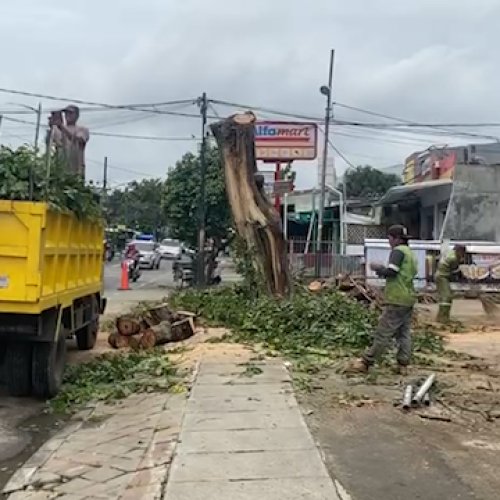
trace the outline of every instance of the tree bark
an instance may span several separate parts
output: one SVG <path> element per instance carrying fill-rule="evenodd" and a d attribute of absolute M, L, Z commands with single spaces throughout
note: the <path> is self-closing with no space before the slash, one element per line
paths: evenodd
<path fill-rule="evenodd" d="M 255 181 L 257 170 L 255 156 L 255 142 L 254 135 L 255 117 L 251 112 L 232 116 L 211 126 L 223 158 L 227 193 L 237 233 L 246 241 L 249 248 L 254 250 L 256 257 L 256 266 L 264 278 L 267 286 L 268 292 L 276 296 L 286 296 L 290 290 L 290 280 L 287 255 L 287 246 L 282 232 L 280 216 L 279 216 L 263 191 L 259 190 Z"/>

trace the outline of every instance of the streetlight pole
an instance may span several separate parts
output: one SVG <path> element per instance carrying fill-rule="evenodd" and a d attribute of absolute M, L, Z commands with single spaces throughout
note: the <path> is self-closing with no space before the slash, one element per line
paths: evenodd
<path fill-rule="evenodd" d="M 326 173 L 328 158 L 328 152 L 329 132 L 332 107 L 332 96 L 333 74 L 335 55 L 335 50 L 332 49 L 330 55 L 329 79 L 328 86 L 322 86 L 320 90 L 321 93 L 326 96 L 327 103 L 325 117 L 324 144 L 321 171 L 320 200 L 318 216 L 318 226 L 316 252 L 316 269 L 319 277 L 321 270 L 321 246 L 323 234 L 324 208 L 325 202 L 326 180 Z"/>

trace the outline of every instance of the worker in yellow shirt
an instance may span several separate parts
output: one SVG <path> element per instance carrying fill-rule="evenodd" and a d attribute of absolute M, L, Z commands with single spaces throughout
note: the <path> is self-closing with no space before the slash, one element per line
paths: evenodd
<path fill-rule="evenodd" d="M 455 245 L 454 249 L 448 253 L 445 257 L 440 259 L 435 277 L 439 300 L 439 306 L 437 318 L 437 321 L 441 323 L 446 323 L 450 321 L 451 305 L 452 307 L 453 296 L 450 283 L 453 275 L 460 272 L 460 265 L 465 263 L 466 247 L 462 245 Z"/>

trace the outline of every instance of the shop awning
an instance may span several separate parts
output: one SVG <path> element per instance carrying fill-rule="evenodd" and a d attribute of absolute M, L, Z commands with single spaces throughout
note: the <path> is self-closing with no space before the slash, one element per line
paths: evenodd
<path fill-rule="evenodd" d="M 453 181 L 449 179 L 441 179 L 439 180 L 427 181 L 413 184 L 393 187 L 389 189 L 386 193 L 377 203 L 377 205 L 391 205 L 408 199 L 409 198 L 417 198 L 425 193 L 429 193 L 429 191 L 436 190 L 445 186 L 449 186 L 451 194 L 451 188 L 453 184 Z"/>

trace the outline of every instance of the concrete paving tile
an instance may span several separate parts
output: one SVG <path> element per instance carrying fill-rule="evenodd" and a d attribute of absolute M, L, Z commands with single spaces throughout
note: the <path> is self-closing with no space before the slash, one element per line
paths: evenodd
<path fill-rule="evenodd" d="M 52 492 L 36 491 L 29 491 L 23 490 L 25 491 L 19 491 L 9 495 L 8 500 L 47 500 L 56 498 L 57 494 Z"/>
<path fill-rule="evenodd" d="M 299 450 L 316 449 L 315 444 L 310 434 L 306 429 L 298 428 L 292 429 L 280 429 L 221 431 L 206 431 L 192 432 L 186 431 L 181 433 L 180 442 L 177 449 L 177 454 L 202 453 L 230 452 L 247 451 L 260 451 Z"/>
<path fill-rule="evenodd" d="M 139 457 L 132 458 L 122 457 L 118 457 L 120 458 L 115 458 L 109 463 L 110 467 L 115 468 L 123 472 L 135 472 L 139 467 L 140 469 L 140 464 L 142 459 Z"/>
<path fill-rule="evenodd" d="M 54 490 L 61 494 L 80 494 L 83 492 L 88 495 L 88 488 L 92 486 L 94 482 L 81 478 L 76 478 L 68 482 L 60 485 Z"/>
<path fill-rule="evenodd" d="M 260 429 L 272 429 L 279 428 L 283 429 L 294 428 L 306 428 L 299 409 L 297 408 L 293 408 L 282 411 L 254 412 L 233 412 L 229 413 L 225 412 L 189 413 L 185 415 L 183 428 L 187 430 L 194 431 Z"/>
<path fill-rule="evenodd" d="M 128 487 L 136 487 L 152 485 L 156 484 L 160 484 L 164 481 L 167 476 L 168 470 L 168 466 L 164 465 L 159 466 L 142 470 L 136 472 L 130 482 Z"/>
<path fill-rule="evenodd" d="M 290 451 L 277 451 L 238 453 L 216 453 L 176 455 L 171 467 L 169 481 L 175 482 L 196 480 L 200 481 L 229 480 L 233 481 L 274 478 L 315 478 L 328 477 L 325 466 L 321 460 L 318 450 Z"/>
<path fill-rule="evenodd" d="M 122 471 L 106 466 L 102 466 L 104 467 L 96 468 L 84 474 L 82 478 L 95 482 L 102 483 L 119 476 L 123 475 Z"/>
<path fill-rule="evenodd" d="M 235 385 L 222 385 L 218 384 L 208 385 L 195 385 L 191 391 L 191 398 L 199 399 L 202 398 L 207 398 L 246 397 L 262 397 L 269 394 L 289 394 L 293 392 L 292 385 L 288 383 L 273 383 L 271 384 L 265 384 L 245 385 L 241 384 Z"/>
<path fill-rule="evenodd" d="M 199 412 L 197 413 L 214 412 L 255 411 L 263 412 L 271 410 L 276 411 L 280 411 L 299 406 L 298 405 L 294 395 L 275 395 L 271 394 L 256 398 L 248 397 L 228 397 L 224 399 L 210 398 L 190 399 L 186 407 L 186 413 Z"/>
<path fill-rule="evenodd" d="M 279 373 L 271 375 L 260 375 L 258 377 L 243 377 L 236 375 L 228 375 L 206 374 L 196 380 L 196 385 L 212 385 L 216 384 L 227 385 L 247 385 L 268 384 L 272 384 L 291 381 L 290 375 L 286 373 Z"/>
<path fill-rule="evenodd" d="M 198 372 L 198 378 L 208 374 L 230 375 L 239 374 L 245 372 L 248 368 L 248 366 L 258 366 L 263 373 L 255 374 L 253 378 L 257 379 L 261 376 L 287 373 L 287 371 L 283 364 L 269 364 L 261 362 L 253 362 L 249 361 L 248 363 L 221 363 L 201 362 Z"/>
<path fill-rule="evenodd" d="M 158 500 L 161 498 L 162 490 L 162 484 L 157 484 L 155 485 L 150 485 L 132 488 L 125 490 L 119 500 Z M 189 495 L 184 499 L 187 500 L 190 498 Z"/>
<path fill-rule="evenodd" d="M 286 479 L 272 479 L 236 482 L 222 481 L 174 483 L 169 483 L 166 489 L 165 500 L 220 500 L 224 499 L 237 500 L 325 500 L 340 500 L 330 478 L 305 479 L 301 478 L 288 478 Z"/>
<path fill-rule="evenodd" d="M 58 468 L 57 474 L 71 479 L 77 477 L 82 476 L 95 468 L 91 466 L 79 464 L 76 466 L 74 462 L 68 462 L 65 466 Z"/>

